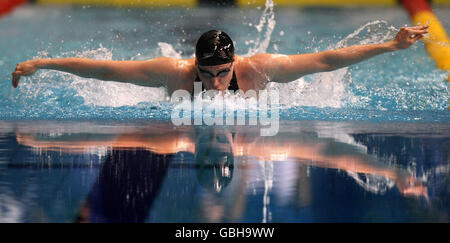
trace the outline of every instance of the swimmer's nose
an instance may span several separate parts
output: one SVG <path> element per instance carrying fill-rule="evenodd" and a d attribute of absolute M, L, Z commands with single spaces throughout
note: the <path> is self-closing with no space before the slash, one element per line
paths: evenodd
<path fill-rule="evenodd" d="M 214 77 L 213 80 L 213 85 L 214 89 L 219 89 L 221 84 L 220 81 L 221 80 L 217 77 Z"/>

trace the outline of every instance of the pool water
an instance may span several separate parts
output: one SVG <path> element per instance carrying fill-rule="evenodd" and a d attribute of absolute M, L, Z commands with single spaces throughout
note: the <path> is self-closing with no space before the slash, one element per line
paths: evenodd
<path fill-rule="evenodd" d="M 137 123 L 123 122 L 77 122 L 59 121 L 7 122 L 0 122 L 0 222 L 448 222 L 450 214 L 449 179 L 450 166 L 448 153 L 450 126 L 446 124 L 296 121 L 283 123 L 276 137 L 260 137 L 258 129 L 239 126 L 217 127 L 175 127 L 170 123 L 150 121 Z"/>
<path fill-rule="evenodd" d="M 10 75 L 17 63 L 34 58 L 79 57 L 120 60 L 143 60 L 163 55 L 182 58 L 193 57 L 195 43 L 199 35 L 207 30 L 221 28 L 235 40 L 237 54 L 245 56 L 263 52 L 290 54 L 313 52 L 356 44 L 377 43 L 392 39 L 399 28 L 411 22 L 402 8 L 263 8 L 126 9 L 83 7 L 58 7 L 27 5 L 0 19 L 0 152 L 0 222 L 450 222 L 450 163 L 448 151 L 450 134 L 447 73 L 437 69 L 420 42 L 406 50 L 381 55 L 364 62 L 332 72 L 309 75 L 287 84 L 270 83 L 269 88 L 280 92 L 280 117 L 279 132 L 273 137 L 260 137 L 260 126 L 174 126 L 169 118 L 174 108 L 165 89 L 86 79 L 55 71 L 41 70 L 31 77 L 23 78 L 17 89 L 11 88 Z M 450 8 L 434 9 L 446 29 L 450 29 Z"/>
<path fill-rule="evenodd" d="M 169 119 L 173 105 L 167 101 L 168 95 L 164 88 L 145 88 L 134 85 L 86 79 L 56 71 L 42 70 L 30 77 L 23 78 L 18 89 L 12 89 L 9 81 L 16 64 L 33 58 L 60 57 L 86 57 L 98 59 L 131 60 L 147 59 L 163 55 L 184 58 L 193 57 L 195 42 L 204 31 L 215 28 L 219 28 L 230 34 L 236 45 L 236 54 L 245 56 L 263 52 L 288 54 L 307 53 L 357 44 L 378 43 L 392 39 L 399 28 L 411 22 L 402 8 L 335 9 L 309 8 L 302 9 L 252 8 L 247 9 L 225 8 L 167 9 L 125 9 L 82 7 L 40 7 L 31 5 L 22 7 L 1 20 L 0 59 L 0 119 L 120 119 Z M 281 104 L 280 118 L 292 120 L 347 120 L 447 122 L 449 118 L 447 73 L 436 68 L 434 63 L 427 55 L 423 43 L 419 42 L 409 49 L 381 55 L 364 62 L 332 72 L 309 75 L 288 84 L 269 83 L 269 88 L 280 90 Z M 450 28 L 450 8 L 435 10 L 446 28 Z"/>

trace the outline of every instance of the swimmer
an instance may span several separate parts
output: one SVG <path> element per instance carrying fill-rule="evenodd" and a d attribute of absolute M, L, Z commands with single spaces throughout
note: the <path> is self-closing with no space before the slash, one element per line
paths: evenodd
<path fill-rule="evenodd" d="M 379 44 L 357 45 L 335 50 L 331 50 L 315 53 L 292 55 L 283 55 L 266 53 L 254 55 L 250 57 L 242 57 L 234 54 L 234 46 L 232 40 L 225 32 L 218 30 L 212 30 L 201 35 L 196 45 L 195 58 L 187 59 L 181 59 L 166 57 L 159 57 L 149 60 L 135 61 L 95 60 L 84 58 L 35 59 L 18 64 L 12 75 L 12 87 L 17 88 L 21 76 L 30 76 L 40 69 L 51 69 L 70 73 L 87 78 L 93 78 L 101 80 L 131 83 L 144 86 L 155 87 L 166 86 L 170 95 L 176 90 L 183 89 L 192 93 L 194 81 L 201 81 L 204 89 L 209 90 L 214 89 L 224 91 L 228 89 L 235 91 L 239 89 L 243 91 L 264 89 L 269 81 L 285 83 L 293 81 L 305 75 L 318 72 L 331 71 L 357 63 L 383 53 L 405 49 L 411 46 L 428 32 L 428 26 L 416 26 L 414 27 L 402 27 L 393 40 Z"/>

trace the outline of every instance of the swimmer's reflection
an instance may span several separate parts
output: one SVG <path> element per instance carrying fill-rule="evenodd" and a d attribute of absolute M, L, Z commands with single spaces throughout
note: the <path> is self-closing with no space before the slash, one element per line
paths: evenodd
<path fill-rule="evenodd" d="M 232 135 L 228 131 L 221 129 L 209 129 L 201 131 L 197 129 L 195 134 L 199 134 L 195 144 L 195 161 L 197 169 L 197 178 L 199 183 L 205 188 L 213 192 L 221 192 L 223 188 L 229 184 L 232 178 L 234 166 L 234 155 L 232 145 Z"/>
<path fill-rule="evenodd" d="M 135 150 L 113 150 L 109 152 L 99 174 L 98 179 L 91 190 L 76 220 L 78 222 L 144 222 L 147 217 L 154 200 L 160 189 L 167 171 L 171 156 L 162 155 L 156 154 L 146 150 L 137 149 Z"/>
<path fill-rule="evenodd" d="M 247 132 L 233 134 L 225 129 L 214 127 L 190 129 L 191 128 L 174 130 L 169 126 L 150 130 L 146 132 L 128 133 L 120 135 L 113 139 L 102 137 L 98 139 L 85 140 L 81 141 L 71 140 L 66 137 L 61 141 L 36 139 L 33 135 L 17 134 L 17 141 L 24 145 L 38 147 L 42 150 L 51 150 L 71 152 L 83 152 L 97 146 L 107 146 L 113 148 L 107 157 L 99 176 L 99 180 L 95 185 L 81 210 L 79 221 L 107 222 L 142 222 L 147 217 L 153 202 L 159 191 L 171 162 L 171 158 L 179 152 L 188 152 L 195 155 L 195 164 L 198 182 L 211 193 L 220 193 L 233 180 L 233 171 L 236 157 L 246 157 L 251 156 L 264 161 L 274 161 L 294 160 L 302 164 L 325 168 L 333 168 L 355 173 L 382 176 L 392 180 L 403 195 L 427 196 L 427 190 L 415 177 L 406 171 L 396 167 L 389 166 L 374 160 L 350 144 L 338 143 L 330 139 L 318 138 L 309 134 L 301 134 L 281 133 L 273 137 L 259 137 Z M 238 198 L 237 201 L 245 202 L 245 198 Z"/>
<path fill-rule="evenodd" d="M 76 220 L 78 222 L 144 222 L 148 216 L 154 201 L 159 192 L 174 154 L 159 154 L 142 148 L 131 148 L 127 149 L 114 149 L 107 155 L 97 181 L 94 185 Z M 234 158 L 229 134 L 219 130 L 214 130 L 195 131 L 198 137 L 195 144 L 195 165 L 198 181 L 204 188 L 211 192 L 218 193 L 229 184 L 232 178 Z"/>

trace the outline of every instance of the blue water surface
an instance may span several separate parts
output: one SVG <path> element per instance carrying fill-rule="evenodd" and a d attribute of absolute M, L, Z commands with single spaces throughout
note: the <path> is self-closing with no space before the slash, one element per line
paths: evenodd
<path fill-rule="evenodd" d="M 230 127 L 200 126 L 175 127 L 170 123 L 147 121 L 136 122 L 124 121 L 93 122 L 53 121 L 0 121 L 0 222 L 192 222 L 247 222 L 260 223 L 283 222 L 450 222 L 449 162 L 450 125 L 436 123 L 291 121 L 281 124 L 277 136 L 259 137 L 259 127 L 235 126 Z"/>
<path fill-rule="evenodd" d="M 10 75 L 16 64 L 33 58 L 80 57 L 120 60 L 143 60 L 163 55 L 185 58 L 193 57 L 195 42 L 200 34 L 210 29 L 223 29 L 234 39 L 237 55 L 248 55 L 261 47 L 264 52 L 291 54 L 315 52 L 357 44 L 378 43 L 392 39 L 399 27 L 411 23 L 406 13 L 402 8 L 352 9 L 322 8 L 288 9 L 275 7 L 273 13 L 262 8 L 239 9 L 235 8 L 153 9 L 125 9 L 84 7 L 61 7 L 26 5 L 0 19 L 0 112 L 0 119 L 7 120 L 49 119 L 70 120 L 78 119 L 87 120 L 105 119 L 122 120 L 147 119 L 168 120 L 174 105 L 167 101 L 168 95 L 163 88 L 150 88 L 81 78 L 55 71 L 41 70 L 33 76 L 22 79 L 18 89 L 11 88 Z M 381 55 L 364 62 L 334 72 L 310 75 L 289 84 L 274 85 L 281 90 L 280 96 L 294 99 L 283 105 L 279 115 L 282 120 L 376 121 L 449 122 L 447 73 L 438 69 L 426 53 L 423 43 L 419 42 L 409 49 Z M 446 28 L 450 29 L 449 8 L 434 9 Z M 255 26 L 262 22 L 264 27 L 259 31 Z M 268 24 L 271 20 L 275 25 L 272 30 Z"/>
<path fill-rule="evenodd" d="M 22 79 L 17 89 L 11 88 L 11 74 L 17 63 L 36 58 L 81 57 L 111 60 L 145 60 L 163 55 L 181 58 L 193 58 L 195 42 L 202 33 L 211 29 L 222 29 L 235 40 L 236 54 L 245 56 L 262 52 L 289 54 L 308 53 L 360 44 L 380 43 L 392 39 L 400 27 L 411 22 L 402 8 L 220 8 L 124 9 L 83 6 L 76 7 L 24 5 L 0 19 L 0 222 L 450 222 L 450 170 L 448 149 L 450 134 L 447 73 L 438 69 L 428 56 L 421 42 L 406 50 L 384 54 L 358 64 L 332 72 L 309 75 L 287 84 L 270 83 L 268 89 L 280 91 L 279 130 L 274 136 L 261 137 L 261 126 L 176 126 L 170 121 L 174 106 L 164 88 L 153 88 L 81 78 L 70 74 L 42 69 L 34 75 Z M 433 8 L 446 29 L 450 29 L 450 8 Z M 247 110 L 246 117 L 256 110 Z"/>

